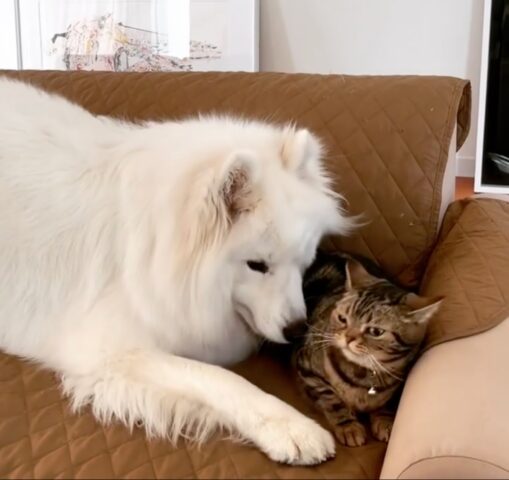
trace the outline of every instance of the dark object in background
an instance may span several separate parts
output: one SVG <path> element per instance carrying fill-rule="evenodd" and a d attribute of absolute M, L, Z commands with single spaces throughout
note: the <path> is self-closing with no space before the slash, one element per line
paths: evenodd
<path fill-rule="evenodd" d="M 509 0 L 492 0 L 488 69 L 484 146 L 484 155 L 488 157 L 483 164 L 483 183 L 492 184 L 509 184 L 509 175 L 498 169 L 492 159 L 498 154 L 509 158 Z"/>

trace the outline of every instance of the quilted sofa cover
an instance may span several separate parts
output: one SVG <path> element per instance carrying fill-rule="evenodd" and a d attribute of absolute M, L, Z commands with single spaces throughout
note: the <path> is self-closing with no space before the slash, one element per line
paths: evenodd
<path fill-rule="evenodd" d="M 444 220 L 438 244 L 429 261 L 421 288 L 422 293 L 430 296 L 446 294 L 446 299 L 438 315 L 433 318 L 428 333 L 426 348 L 448 341 L 478 333 L 490 329 L 509 317 L 509 202 L 491 198 L 473 198 L 456 202 L 449 208 Z"/>
<path fill-rule="evenodd" d="M 67 72 L 25 72 L 5 73 L 62 94 L 100 115 L 111 115 L 132 120 L 180 118 L 198 113 L 229 113 L 275 121 L 294 121 L 311 129 L 323 138 L 328 148 L 327 165 L 334 175 L 335 187 L 345 195 L 348 210 L 353 214 L 362 213 L 366 222 L 351 239 L 330 238 L 324 244 L 330 248 L 343 248 L 370 256 L 386 270 L 408 285 L 417 286 L 437 238 L 442 183 L 449 146 L 455 126 L 457 130 L 457 147 L 461 146 L 469 129 L 470 90 L 467 81 L 442 77 L 363 77 L 306 75 L 223 73 L 164 73 L 126 74 Z M 339 448 L 335 460 L 313 468 L 296 468 L 275 464 L 252 447 L 215 439 L 199 449 L 183 442 L 174 448 L 165 441 L 148 441 L 139 430 L 131 432 L 118 425 L 99 426 L 85 409 L 79 416 L 70 414 L 66 400 L 60 395 L 55 375 L 18 359 L 0 354 L 0 477 L 21 478 L 315 478 L 373 478 L 379 474 L 386 446 L 375 441 L 357 449 Z M 297 394 L 281 351 L 269 351 L 237 367 L 237 371 L 265 389 L 285 399 L 310 415 L 316 416 Z"/>

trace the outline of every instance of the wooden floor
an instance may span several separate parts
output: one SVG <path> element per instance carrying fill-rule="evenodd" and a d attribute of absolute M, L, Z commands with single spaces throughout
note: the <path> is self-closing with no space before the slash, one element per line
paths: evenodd
<path fill-rule="evenodd" d="M 474 179 L 469 177 L 456 177 L 456 199 L 459 199 L 471 196 L 474 192 Z"/>

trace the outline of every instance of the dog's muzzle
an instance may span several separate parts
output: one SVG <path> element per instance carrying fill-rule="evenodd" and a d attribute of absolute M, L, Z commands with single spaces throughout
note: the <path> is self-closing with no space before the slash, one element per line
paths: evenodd
<path fill-rule="evenodd" d="M 302 337 L 306 334 L 308 326 L 305 320 L 296 321 L 291 323 L 283 328 L 283 336 L 288 342 L 292 342 Z"/>

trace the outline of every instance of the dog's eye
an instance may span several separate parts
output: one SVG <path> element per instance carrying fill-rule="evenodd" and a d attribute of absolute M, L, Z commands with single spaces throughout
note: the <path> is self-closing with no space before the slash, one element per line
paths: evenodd
<path fill-rule="evenodd" d="M 247 264 L 250 269 L 261 273 L 264 274 L 268 272 L 268 266 L 265 262 L 261 261 L 257 261 L 249 260 L 251 261 L 247 261 Z"/>
<path fill-rule="evenodd" d="M 382 329 L 377 327 L 369 327 L 366 331 L 367 334 L 373 337 L 378 337 L 382 336 L 385 332 L 386 331 Z"/>

